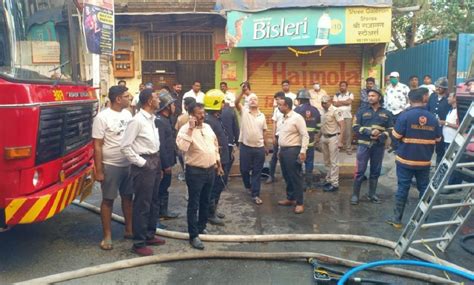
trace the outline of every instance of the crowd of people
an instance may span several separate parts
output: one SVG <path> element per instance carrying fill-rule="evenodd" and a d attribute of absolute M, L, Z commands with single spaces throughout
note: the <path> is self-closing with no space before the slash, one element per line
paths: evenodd
<path fill-rule="evenodd" d="M 281 88 L 274 96 L 273 127 L 268 131 L 266 115 L 260 110 L 259 98 L 252 90 L 249 82 L 243 82 L 237 95 L 229 91 L 226 81 L 220 84 L 220 88 L 203 93 L 199 81 L 193 82 L 192 89 L 182 95 L 182 85 L 178 83 L 155 91 L 151 83 L 141 84 L 138 92 L 133 97 L 123 80 L 108 90 L 108 106 L 95 117 L 93 128 L 96 180 L 101 183 L 102 193 L 101 213 L 103 229 L 103 238 L 99 246 L 106 251 L 112 249 L 111 216 L 114 201 L 120 194 L 125 222 L 125 238 L 133 240 L 132 250 L 139 255 L 150 255 L 154 252 L 149 246 L 165 244 L 164 240 L 155 235 L 156 227 L 164 228 L 159 219 L 173 219 L 179 216 L 168 207 L 173 168 L 179 162 L 181 171 L 177 178 L 185 181 L 188 189 L 187 220 L 190 245 L 197 249 L 205 249 L 199 235 L 208 233 L 206 224 L 225 225 L 225 215 L 218 211 L 221 193 L 226 187 L 238 146 L 240 171 L 243 184 L 253 203 L 260 205 L 264 202 L 260 196 L 262 176 L 267 155 L 271 154 L 267 184 L 274 183 L 277 164 L 280 160 L 281 172 L 286 185 L 286 195 L 277 205 L 290 207 L 296 215 L 304 212 L 304 194 L 306 190 L 320 188 L 327 193 L 339 190 L 339 162 L 340 150 L 352 155 L 354 134 L 357 146 L 353 191 L 350 204 L 359 205 L 362 182 L 368 180 L 368 192 L 365 200 L 374 203 L 382 202 L 376 193 L 385 150 L 395 151 L 396 168 L 398 183 L 393 215 L 386 221 L 399 229 L 413 176 L 421 198 L 428 184 L 431 159 L 435 149 L 438 163 L 455 134 L 459 124 L 456 113 L 456 99 L 454 94 L 448 94 L 448 80 L 440 77 L 433 86 L 430 76 L 424 76 L 424 85 L 419 86 L 418 76 L 410 77 L 409 87 L 400 82 L 398 72 L 391 72 L 387 78 L 386 90 L 377 89 L 375 78 L 367 78 L 359 96 L 361 104 L 353 111 L 355 97 L 346 81 L 339 82 L 339 91 L 331 97 L 317 81 L 310 90 L 302 89 L 292 94 L 289 80 L 282 81 Z M 326 169 L 325 177 L 313 175 L 315 149 L 321 149 Z M 370 162 L 369 177 L 364 176 Z"/>

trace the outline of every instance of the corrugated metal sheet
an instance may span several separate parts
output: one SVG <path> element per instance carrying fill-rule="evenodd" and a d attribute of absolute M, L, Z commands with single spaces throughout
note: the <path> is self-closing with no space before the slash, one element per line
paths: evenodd
<path fill-rule="evenodd" d="M 389 74 L 392 71 L 398 71 L 400 74 L 400 78 L 401 82 L 408 84 L 408 80 L 411 75 L 417 75 L 422 82 L 422 77 L 426 74 L 431 75 L 433 81 L 442 76 L 448 76 L 449 43 L 449 39 L 443 39 L 404 50 L 388 54 L 385 66 L 385 75 Z"/>
<path fill-rule="evenodd" d="M 361 46 L 357 45 L 348 45 L 341 47 L 330 46 L 322 51 L 321 57 L 317 54 L 295 56 L 295 54 L 286 49 L 250 49 L 247 51 L 248 67 L 248 78 L 254 93 L 258 95 L 260 108 L 267 118 L 267 123 L 270 127 L 272 124 L 271 118 L 273 110 L 273 97 L 276 92 L 281 90 L 281 81 L 288 79 L 291 85 L 291 91 L 296 94 L 299 89 L 304 88 L 311 88 L 313 82 L 318 81 L 328 94 L 332 96 L 339 90 L 338 87 L 340 81 L 347 81 L 349 86 L 349 91 L 353 93 L 355 97 L 352 108 L 354 112 L 359 105 L 360 99 L 362 52 Z"/>
<path fill-rule="evenodd" d="M 457 63 L 456 84 L 464 83 L 466 79 L 474 75 L 474 34 L 459 34 L 457 44 Z"/>

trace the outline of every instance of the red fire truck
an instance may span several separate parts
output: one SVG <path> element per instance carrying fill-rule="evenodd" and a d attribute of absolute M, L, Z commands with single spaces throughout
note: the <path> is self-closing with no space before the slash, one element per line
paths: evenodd
<path fill-rule="evenodd" d="M 97 109 L 97 101 L 92 88 L 83 80 L 86 69 L 87 56 L 82 52 L 84 47 L 80 26 L 80 14 L 75 1 L 65 0 L 46 1 L 28 0 L 0 0 L 0 229 L 6 229 L 11 225 L 32 223 L 46 220 L 59 213 L 77 197 L 88 193 L 93 184 L 93 151 L 91 135 L 92 121 Z"/>

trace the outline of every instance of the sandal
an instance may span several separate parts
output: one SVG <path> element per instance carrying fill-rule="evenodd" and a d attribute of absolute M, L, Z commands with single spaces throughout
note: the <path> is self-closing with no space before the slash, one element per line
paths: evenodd
<path fill-rule="evenodd" d="M 113 245 L 111 240 L 102 240 L 100 244 L 100 248 L 103 250 L 111 250 L 113 249 Z"/>
<path fill-rule="evenodd" d="M 258 197 L 253 197 L 253 200 L 255 204 L 260 205 L 263 203 L 262 199 L 261 199 Z"/>

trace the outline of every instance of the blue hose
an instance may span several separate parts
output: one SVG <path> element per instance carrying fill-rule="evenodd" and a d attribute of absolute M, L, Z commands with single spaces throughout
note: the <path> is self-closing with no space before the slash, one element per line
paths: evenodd
<path fill-rule="evenodd" d="M 346 272 L 338 282 L 337 285 L 342 285 L 353 275 L 358 272 L 366 269 L 380 266 L 393 265 L 407 265 L 427 267 L 449 272 L 460 276 L 470 280 L 474 282 L 474 275 L 464 272 L 454 268 L 436 264 L 426 262 L 411 260 L 384 260 L 382 261 L 378 261 L 364 264 L 356 267 Z"/>

